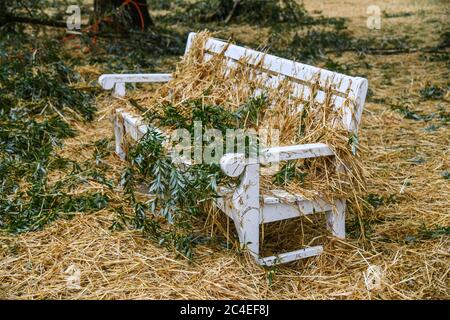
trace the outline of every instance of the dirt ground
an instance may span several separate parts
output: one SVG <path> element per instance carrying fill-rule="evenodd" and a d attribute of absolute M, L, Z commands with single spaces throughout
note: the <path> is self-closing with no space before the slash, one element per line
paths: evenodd
<path fill-rule="evenodd" d="M 449 58 L 418 52 L 387 55 L 367 55 L 363 58 L 356 53 L 349 52 L 335 58 L 340 64 L 352 66 L 349 74 L 367 76 L 371 95 L 366 104 L 360 130 L 362 143 L 367 149 L 362 155 L 371 173 L 366 193 L 372 200 L 373 208 L 367 208 L 362 222 L 366 231 L 366 239 L 356 236 L 358 221 L 350 214 L 347 220 L 349 237 L 343 241 L 324 236 L 324 253 L 320 256 L 270 269 L 257 266 L 250 258 L 233 250 L 208 246 L 197 246 L 193 262 L 177 258 L 165 248 L 143 238 L 138 231 L 114 231 L 110 229 L 113 213 L 107 209 L 88 215 L 78 214 L 71 220 L 58 220 L 41 231 L 14 236 L 0 232 L 0 298 L 19 299 L 300 299 L 449 299 L 450 241 L 448 229 L 450 225 L 449 142 Z M 320 10 L 325 16 L 349 17 L 349 29 L 357 36 L 407 35 L 421 47 L 433 45 L 448 25 L 450 7 L 447 1 L 383 1 L 334 0 L 321 2 L 303 1 L 308 12 Z M 88 124 L 78 123 L 81 134 L 65 143 L 64 152 L 79 159 L 91 157 L 91 151 L 84 143 L 101 138 L 112 138 L 111 109 L 120 102 L 105 94 L 98 97 L 99 113 L 96 120 Z M 248 37 L 264 38 L 264 33 L 249 26 L 229 26 L 226 32 L 245 42 Z M 367 6 L 375 4 L 388 14 L 381 14 L 381 30 L 367 29 Z M 424 90 L 431 85 L 447 89 L 441 98 L 424 98 Z M 79 270 L 80 280 L 79 287 L 68 286 L 68 275 Z M 119 172 L 123 164 L 112 154 L 107 160 Z M 113 199 L 116 195 L 101 185 L 92 184 L 92 188 L 104 189 Z M 375 275 L 375 283 L 368 281 L 371 275 Z"/>

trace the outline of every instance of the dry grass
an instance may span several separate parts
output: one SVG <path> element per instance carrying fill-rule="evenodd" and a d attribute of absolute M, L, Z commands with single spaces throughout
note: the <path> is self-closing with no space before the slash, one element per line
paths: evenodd
<path fill-rule="evenodd" d="M 222 298 L 246 299 L 400 299 L 449 298 L 450 242 L 448 235 L 432 237 L 423 235 L 423 230 L 441 229 L 450 225 L 450 182 L 441 175 L 449 170 L 450 166 L 448 154 L 449 136 L 448 124 L 436 118 L 426 121 L 409 120 L 386 102 L 368 102 L 363 116 L 360 139 L 369 147 L 362 160 L 374 175 L 368 182 L 366 193 L 395 200 L 386 201 L 375 208 L 364 207 L 365 214 L 362 221 L 366 227 L 367 236 L 364 241 L 357 236 L 358 225 L 351 215 L 347 221 L 349 238 L 342 240 L 327 238 L 323 255 L 276 268 L 271 286 L 268 280 L 268 270 L 257 266 L 245 255 L 241 255 L 232 250 L 207 246 L 198 246 L 193 263 L 176 258 L 174 254 L 150 241 L 143 239 L 139 233 L 131 231 L 111 231 L 112 212 L 105 210 L 89 215 L 78 214 L 73 220 L 59 220 L 40 231 L 16 236 L 0 233 L 0 298 L 37 299 L 52 298 L 91 299 L 95 298 L 110 299 L 128 298 L 133 299 L 213 299 Z M 370 85 L 375 97 L 384 98 L 390 103 L 398 101 L 426 114 L 438 113 L 441 107 L 448 111 L 448 95 L 442 100 L 420 100 L 419 91 L 428 82 L 444 86 L 449 80 L 448 65 L 444 62 L 432 62 L 421 59 L 419 53 L 390 56 L 369 56 L 365 59 L 373 66 L 367 71 Z M 63 152 L 78 159 L 91 156 L 84 143 L 95 139 L 112 137 L 112 127 L 109 117 L 111 111 L 119 102 L 105 95 L 98 98 L 101 108 L 98 120 L 90 124 L 78 123 L 81 134 L 67 142 Z M 430 18 L 443 19 L 439 6 L 426 4 L 411 7 L 409 1 L 402 1 L 394 11 L 425 10 Z M 65 272 L 73 264 L 81 270 L 81 289 L 67 289 Z M 381 272 L 381 286 L 370 290 L 363 279 L 368 267 L 377 267 Z M 352 8 L 356 1 L 333 1 L 323 7 L 324 14 L 335 12 L 340 8 Z M 431 32 L 432 26 L 415 16 L 401 18 L 399 23 L 414 26 Z M 123 164 L 113 155 L 106 159 L 118 175 Z M 339 58 L 340 63 L 358 62 L 360 57 L 349 53 Z M 364 11 L 352 20 L 352 25 L 361 26 Z M 391 84 L 384 84 L 386 70 L 390 70 Z M 111 192 L 112 201 L 121 202 L 119 193 Z M 396 22 L 387 21 L 385 26 L 395 28 Z M 314 7 L 316 2 L 307 2 L 307 6 Z M 435 129 L 427 130 L 433 124 Z"/>

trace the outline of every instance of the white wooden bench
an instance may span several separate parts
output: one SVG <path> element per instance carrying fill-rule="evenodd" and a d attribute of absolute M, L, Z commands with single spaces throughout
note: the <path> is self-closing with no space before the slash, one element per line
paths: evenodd
<path fill-rule="evenodd" d="M 327 226 L 333 235 L 340 238 L 345 238 L 345 217 L 346 203 L 345 199 L 339 199 L 331 203 L 321 200 L 310 201 L 299 195 L 289 194 L 282 190 L 275 190 L 269 195 L 260 195 L 260 166 L 275 161 L 283 161 L 334 155 L 330 147 L 322 143 L 265 148 L 257 161 L 249 163 L 242 154 L 225 154 L 220 161 L 221 168 L 226 175 L 233 177 L 241 176 L 240 183 L 235 189 L 221 195 L 217 202 L 218 207 L 234 221 L 241 245 L 248 250 L 259 264 L 268 266 L 280 263 L 284 263 L 320 254 L 324 249 L 319 245 L 268 257 L 259 257 L 260 244 L 259 233 L 261 224 L 322 212 L 326 214 Z M 210 37 L 205 44 L 205 57 L 220 53 L 228 45 L 224 55 L 231 68 L 240 58 L 245 57 L 249 64 L 263 63 L 258 65 L 263 75 L 269 79 L 268 85 L 275 86 L 283 79 L 291 80 L 296 89 L 303 94 L 306 102 L 311 92 L 310 87 L 319 79 L 321 89 L 314 98 L 319 102 L 323 102 L 326 95 L 323 89 L 331 83 L 334 88 L 334 106 L 341 109 L 343 125 L 356 136 L 362 113 L 369 82 L 364 78 L 348 76 L 263 53 L 215 39 Z M 125 84 L 141 82 L 168 82 L 171 78 L 171 74 L 116 74 L 102 75 L 98 81 L 104 89 L 113 89 L 116 96 L 121 97 L 125 96 Z M 123 158 L 125 154 L 121 144 L 124 134 L 137 141 L 148 130 L 139 117 L 117 109 L 115 121 L 116 153 Z M 185 54 L 189 52 L 195 33 L 191 33 L 188 38 Z"/>

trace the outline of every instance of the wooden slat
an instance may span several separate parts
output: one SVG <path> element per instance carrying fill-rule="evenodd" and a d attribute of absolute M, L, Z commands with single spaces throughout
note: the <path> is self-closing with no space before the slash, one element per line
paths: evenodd
<path fill-rule="evenodd" d="M 304 84 L 300 83 L 292 83 L 292 99 L 298 99 L 306 103 L 312 98 L 310 96 L 312 91 L 310 87 Z M 274 89 L 278 87 L 280 83 L 285 77 L 281 75 L 274 75 L 263 72 L 258 76 L 265 79 L 264 86 L 270 89 Z M 332 95 L 333 102 L 334 109 L 338 109 L 344 106 L 344 104 L 347 99 L 342 97 L 338 95 Z M 327 96 L 325 92 L 321 90 L 317 90 L 315 98 L 315 101 L 319 103 L 324 103 Z M 206 59 L 209 59 L 213 56 L 207 53 L 205 55 Z M 232 62 L 228 65 L 233 67 L 233 63 L 236 64 L 233 60 L 229 60 Z M 302 103 L 298 111 L 301 112 L 303 105 Z"/>
<path fill-rule="evenodd" d="M 238 60 L 244 57 L 248 58 L 248 63 L 252 65 L 257 65 L 264 69 L 296 79 L 310 83 L 317 77 L 319 77 L 319 82 L 321 86 L 325 87 L 331 83 L 337 85 L 336 90 L 342 93 L 347 93 L 352 84 L 354 77 L 349 76 L 323 69 L 282 58 L 273 55 L 267 54 L 250 49 L 230 44 L 213 38 L 209 38 L 204 46 L 206 50 L 216 53 L 221 53 L 228 44 L 228 47 L 224 54 L 227 57 Z"/>
<path fill-rule="evenodd" d="M 319 245 L 320 246 L 316 246 L 297 250 L 290 252 L 282 253 L 276 256 L 272 256 L 258 259 L 258 264 L 266 266 L 272 266 L 276 264 L 286 263 L 291 262 L 296 260 L 319 255 L 323 252 L 323 247 Z"/>
<path fill-rule="evenodd" d="M 331 211 L 333 208 L 332 204 L 326 202 L 321 200 L 314 201 L 310 200 L 299 201 L 294 203 L 275 203 L 274 198 L 269 198 L 272 203 L 264 203 L 260 210 L 261 211 L 260 222 L 261 224 L 266 223 L 289 219 L 320 212 L 324 212 Z"/>
<path fill-rule="evenodd" d="M 104 74 L 99 77 L 99 82 L 103 89 L 111 89 L 115 84 L 120 83 L 134 83 L 157 82 L 166 82 L 172 79 L 171 74 L 167 73 L 155 73 L 151 74 Z"/>
<path fill-rule="evenodd" d="M 312 144 L 308 144 L 288 146 L 277 147 L 267 148 L 263 150 L 260 159 L 260 163 L 265 164 L 275 162 L 317 157 L 324 156 L 330 156 L 335 154 L 326 144 L 322 143 L 314 143 Z"/>

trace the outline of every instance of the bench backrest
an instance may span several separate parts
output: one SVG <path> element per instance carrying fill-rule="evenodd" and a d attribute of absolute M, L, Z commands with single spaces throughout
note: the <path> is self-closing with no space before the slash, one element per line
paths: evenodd
<path fill-rule="evenodd" d="M 318 81 L 320 87 L 315 97 L 316 101 L 320 103 L 324 102 L 326 95 L 324 91 L 326 87 L 333 87 L 332 96 L 335 108 L 342 108 L 343 122 L 344 126 L 350 131 L 356 133 L 360 121 L 368 87 L 368 80 L 360 77 L 353 77 L 323 69 L 282 58 L 272 55 L 254 50 L 231 44 L 221 40 L 213 38 L 209 38 L 205 43 L 205 59 L 221 52 L 227 47 L 224 56 L 227 60 L 227 65 L 232 68 L 241 58 L 245 58 L 248 64 L 257 66 L 260 76 L 267 80 L 265 82 L 267 86 L 276 87 L 281 81 L 285 80 L 292 82 L 293 94 L 308 102 L 312 90 L 311 89 Z M 196 33 L 190 33 L 187 42 L 185 54 L 189 52 Z"/>

